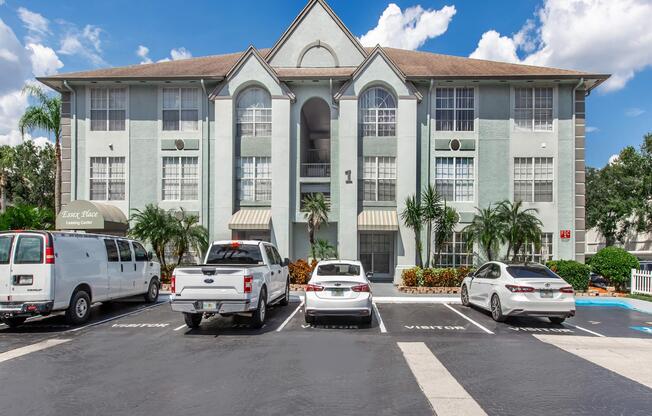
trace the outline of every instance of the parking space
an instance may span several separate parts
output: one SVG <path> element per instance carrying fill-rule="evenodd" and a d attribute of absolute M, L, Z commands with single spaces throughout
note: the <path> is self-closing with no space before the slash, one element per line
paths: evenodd
<path fill-rule="evenodd" d="M 380 333 L 380 325 L 376 315 L 374 313 L 371 325 L 363 324 L 358 318 L 350 317 L 320 317 L 316 319 L 314 323 L 308 323 L 305 321 L 303 305 L 301 305 L 293 316 L 282 328 L 282 332 L 301 332 L 306 333 L 321 332 L 325 333 L 332 332 L 358 332 L 366 334 L 371 333 Z"/>
<path fill-rule="evenodd" d="M 578 306 L 576 316 L 568 321 L 570 323 L 579 327 L 598 333 L 607 337 L 621 337 L 652 338 L 652 315 L 620 307 L 610 306 Z"/>
<path fill-rule="evenodd" d="M 491 334 L 491 330 L 483 325 L 457 313 L 449 305 L 441 304 L 378 304 L 378 309 L 387 329 L 387 333 L 400 335 L 415 334 L 421 335 L 428 334 L 436 335 L 473 334 Z"/>

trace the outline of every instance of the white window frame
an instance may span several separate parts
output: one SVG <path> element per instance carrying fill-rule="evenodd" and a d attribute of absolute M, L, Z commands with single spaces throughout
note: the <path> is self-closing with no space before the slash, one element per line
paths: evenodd
<path fill-rule="evenodd" d="M 161 201 L 167 202 L 171 201 L 175 202 L 196 201 L 200 200 L 200 161 L 198 156 L 162 156 L 161 163 Z M 177 178 L 178 193 L 179 197 L 174 199 L 169 199 L 165 198 L 165 184 L 166 180 L 172 180 L 176 178 L 172 177 L 169 178 L 165 176 L 165 159 L 176 159 L 178 164 L 178 174 Z M 195 182 L 191 184 L 197 187 L 197 199 L 181 199 L 185 192 L 181 192 L 184 185 L 189 186 L 188 184 L 184 184 L 184 181 L 191 181 Z M 183 159 L 196 159 L 196 174 L 194 175 L 184 176 L 182 167 L 183 165 Z"/>
<path fill-rule="evenodd" d="M 527 160 L 531 161 L 531 171 L 527 172 L 528 176 L 531 176 L 531 200 L 522 200 L 526 203 L 551 203 L 555 201 L 555 161 L 553 157 L 513 157 L 512 182 L 512 199 L 517 202 L 516 193 L 516 170 L 517 160 Z M 551 199 L 548 201 L 536 201 L 536 186 L 537 182 L 551 182 Z M 550 168 L 549 179 L 547 178 L 542 179 L 541 177 L 537 178 L 536 165 L 537 160 L 546 160 L 546 167 L 548 159 L 550 162 Z M 526 181 L 530 181 L 530 179 L 526 179 Z"/>
<path fill-rule="evenodd" d="M 535 86 L 533 87 L 514 87 L 513 104 L 513 115 L 514 131 L 521 132 L 535 132 L 550 133 L 555 130 L 555 87 L 547 86 Z M 536 128 L 536 116 L 537 110 L 550 110 L 550 121 L 549 128 L 544 129 Z M 530 107 L 517 108 L 517 90 L 530 90 L 532 95 L 531 103 Z M 537 107 L 536 92 L 537 89 L 541 90 L 543 89 L 550 90 L 551 96 L 550 95 L 551 107 Z M 517 124 L 517 110 L 522 110 L 531 110 L 530 127 L 526 128 L 522 127 Z"/>
<path fill-rule="evenodd" d="M 543 264 L 545 265 L 547 261 L 553 260 L 554 256 L 554 233 L 550 232 L 542 232 L 541 237 L 541 250 L 537 253 L 535 250 L 535 243 L 529 243 L 521 247 L 519 252 L 519 256 L 523 256 L 526 260 Z M 544 254 L 544 249 L 547 249 L 547 253 Z"/>
<path fill-rule="evenodd" d="M 476 163 L 476 158 L 473 156 L 438 156 L 434 158 L 434 185 L 437 189 L 437 181 L 452 181 L 453 185 L 453 200 L 447 202 L 454 202 L 465 203 L 474 202 L 476 197 L 476 176 L 477 172 Z M 473 173 L 471 178 L 457 178 L 457 166 L 460 161 L 459 159 L 470 159 L 473 163 Z M 437 163 L 438 159 L 453 159 L 453 163 L 452 167 L 453 177 L 451 178 L 438 176 Z M 472 182 L 471 187 L 472 192 L 470 199 L 458 200 L 457 197 L 457 190 L 458 182 L 465 181 L 470 181 Z"/>
<path fill-rule="evenodd" d="M 126 157 L 122 156 L 91 156 L 89 159 L 89 180 L 88 199 L 95 201 L 125 201 L 127 197 L 127 170 Z M 119 181 L 122 180 L 124 189 L 123 198 L 121 199 L 110 199 L 110 186 L 112 181 Z M 92 185 L 94 181 L 105 181 L 105 198 L 101 199 L 93 199 Z M 106 167 L 106 171 L 104 177 L 94 177 L 92 167 L 93 159 L 103 159 Z M 121 160 L 123 167 L 121 177 L 111 177 L 111 170 L 110 166 L 112 161 Z"/>
<path fill-rule="evenodd" d="M 450 86 L 448 87 L 436 87 L 434 93 L 435 94 L 434 101 L 434 132 L 459 132 L 470 133 L 476 131 L 475 121 L 477 112 L 476 109 L 477 106 L 476 87 L 460 86 Z M 452 125 L 453 129 L 440 129 L 436 126 L 438 121 L 437 114 L 437 110 L 452 110 L 453 114 Z M 437 102 L 437 90 L 453 90 L 453 107 L 438 107 Z M 472 111 L 471 128 L 470 130 L 458 130 L 457 124 L 458 116 L 458 111 Z M 473 107 L 458 107 L 458 90 L 465 89 L 472 91 Z"/>
<path fill-rule="evenodd" d="M 236 133 L 239 138 L 252 138 L 271 137 L 273 126 L 273 116 L 271 104 L 271 96 L 267 90 L 262 87 L 257 86 L 253 86 L 245 89 L 239 94 L 236 103 L 236 110 L 235 114 L 236 124 Z M 243 95 L 256 89 L 261 90 L 270 97 L 270 107 L 240 107 L 240 101 Z M 243 135 L 240 133 L 242 130 L 241 126 L 246 124 L 251 124 L 252 128 L 253 134 Z M 241 119 L 241 112 L 250 114 L 248 115 L 252 121 L 242 122 Z M 259 126 L 265 126 L 265 128 L 260 130 L 265 132 L 269 131 L 269 134 L 259 134 Z M 264 119 L 268 117 L 270 121 L 260 121 L 260 119 Z"/>
<path fill-rule="evenodd" d="M 466 248 L 467 241 L 464 240 L 462 232 L 457 231 L 452 234 L 452 240 L 446 241 L 444 245 L 444 249 L 452 248 L 452 251 L 442 251 L 439 258 L 437 260 L 437 265 L 444 267 L 473 267 L 473 251 Z M 452 256 L 452 264 L 442 264 L 441 259 L 445 256 Z M 458 264 L 456 260 L 458 256 L 461 257 L 467 257 L 469 263 L 463 264 Z M 462 246 L 461 251 L 458 251 L 458 245 Z"/>
<path fill-rule="evenodd" d="M 188 86 L 165 86 L 160 88 L 160 130 L 164 133 L 171 134 L 188 133 L 196 133 L 202 130 L 202 95 L 200 90 L 198 87 Z M 178 105 L 176 109 L 178 114 L 178 129 L 174 130 L 164 129 L 165 124 L 163 115 L 164 111 L 174 111 L 175 109 L 171 108 L 166 108 L 164 100 L 165 94 L 165 90 L 177 90 L 178 96 Z M 193 130 L 182 129 L 182 119 L 181 117 L 182 111 L 186 111 L 197 110 L 197 128 Z M 197 95 L 197 107 L 195 108 L 183 107 L 182 95 L 181 90 L 184 89 L 194 89 Z"/>
<path fill-rule="evenodd" d="M 272 158 L 269 156 L 246 156 L 237 158 L 236 184 L 237 200 L 241 203 L 261 202 L 262 203 L 271 203 L 273 190 L 272 187 Z M 268 181 L 270 184 L 270 188 L 269 199 L 258 199 L 257 189 L 260 181 Z M 243 180 L 252 181 L 253 185 L 252 195 L 253 193 L 253 199 L 242 199 L 243 192 L 242 191 L 242 184 Z M 249 177 L 243 177 L 242 162 L 245 159 L 252 159 L 253 165 L 253 176 Z M 269 167 L 269 177 L 258 177 L 258 164 L 264 162 L 260 159 L 267 159 Z"/>
<path fill-rule="evenodd" d="M 95 86 L 87 88 L 88 97 L 87 101 L 88 109 L 88 124 L 87 131 L 91 134 L 103 133 L 124 132 L 128 131 L 129 117 L 129 91 L 127 87 L 112 87 Z M 110 111 L 124 111 L 124 129 L 116 129 L 110 130 Z M 124 91 L 124 108 L 111 108 L 110 103 L 110 98 L 111 90 L 120 90 Z M 106 115 L 105 129 L 96 130 L 92 128 L 93 122 L 93 111 L 104 111 Z M 105 91 L 106 95 L 106 101 L 105 99 L 106 106 L 102 108 L 93 108 L 93 102 L 92 97 L 93 91 L 98 91 L 100 90 Z"/>
<path fill-rule="evenodd" d="M 361 181 L 362 198 L 363 202 L 396 202 L 397 171 L 396 156 L 366 156 L 363 157 Z M 394 194 L 393 199 L 385 200 L 379 200 L 379 184 L 381 180 L 384 181 L 393 181 L 394 185 Z M 394 171 L 393 177 L 388 178 L 380 177 L 380 158 L 387 159 L 387 163 L 393 164 Z M 365 176 L 366 172 L 364 168 L 366 163 L 366 159 L 374 159 L 375 169 L 375 177 L 370 178 Z M 365 199 L 364 185 L 365 181 L 374 181 L 374 199 Z"/>
<path fill-rule="evenodd" d="M 364 91 L 360 98 L 360 108 L 359 112 L 360 122 L 360 129 L 362 137 L 370 137 L 374 138 L 383 137 L 397 137 L 397 99 L 389 90 L 381 86 L 373 86 Z M 377 90 L 384 91 L 393 101 L 394 107 L 375 107 L 375 102 L 373 107 L 364 107 L 366 98 L 366 96 Z M 379 128 L 381 125 L 388 126 L 393 126 L 393 130 L 394 134 L 388 135 L 379 135 Z M 393 121 L 380 121 L 379 111 L 386 111 L 389 116 L 393 117 Z M 365 134 L 365 126 L 373 126 L 375 134 L 371 135 Z M 373 119 L 372 121 L 365 121 L 365 112 L 369 112 Z"/>

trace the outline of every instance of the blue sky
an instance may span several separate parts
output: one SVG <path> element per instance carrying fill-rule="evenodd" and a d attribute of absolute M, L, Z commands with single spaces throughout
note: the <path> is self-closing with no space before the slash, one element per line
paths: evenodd
<path fill-rule="evenodd" d="M 330 5 L 354 34 L 361 37 L 374 28 L 381 37 L 385 34 L 391 43 L 401 39 L 419 50 L 500 60 L 507 60 L 617 74 L 614 84 L 594 91 L 588 99 L 587 164 L 601 167 L 614 154 L 627 145 L 640 146 L 643 134 L 652 130 L 652 43 L 648 31 L 648 22 L 652 21 L 652 3 L 648 0 L 523 0 L 491 2 L 414 0 L 393 2 L 370 0 L 361 1 L 331 0 Z M 23 70 L 18 66 L 3 66 L 3 50 L 17 51 L 18 46 L 23 47 L 25 72 L 13 80 L 0 80 L 0 142 L 11 142 L 11 126 L 25 102 L 15 94 L 16 85 L 38 74 L 92 69 L 98 67 L 137 64 L 147 58 L 154 61 L 187 56 L 202 56 L 244 50 L 250 43 L 260 48 L 271 47 L 303 6 L 307 0 L 239 1 L 196 1 L 181 3 L 174 1 L 115 0 L 109 1 L 30 1 L 0 0 L 0 70 L 15 73 Z M 145 57 L 136 55 L 140 45 L 149 49 Z M 396 19 L 378 22 L 384 12 L 388 16 Z M 569 4 L 580 8 L 568 11 Z M 423 17 L 433 17 L 431 25 Z M 11 32 L 20 44 L 11 39 Z"/>

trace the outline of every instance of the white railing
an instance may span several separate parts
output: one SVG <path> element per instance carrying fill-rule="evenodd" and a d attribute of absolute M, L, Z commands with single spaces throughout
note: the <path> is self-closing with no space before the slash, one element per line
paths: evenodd
<path fill-rule="evenodd" d="M 636 293 L 641 294 L 652 295 L 652 271 L 645 271 L 633 269 L 631 271 L 631 293 L 634 294 Z"/>

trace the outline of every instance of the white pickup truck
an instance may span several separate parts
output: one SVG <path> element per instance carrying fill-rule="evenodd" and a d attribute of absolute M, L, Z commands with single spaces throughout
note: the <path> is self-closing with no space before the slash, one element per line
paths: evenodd
<path fill-rule="evenodd" d="M 170 301 L 172 310 L 183 313 L 186 324 L 191 328 L 197 328 L 204 317 L 208 317 L 218 314 L 223 316 L 238 315 L 251 317 L 251 326 L 259 328 L 264 324 L 266 317 L 266 310 L 269 305 L 277 303 L 285 307 L 289 302 L 289 288 L 288 259 L 282 259 L 273 244 L 259 241 L 216 241 L 210 247 L 202 265 L 178 268 L 174 270 L 171 280 L 171 290 Z"/>

